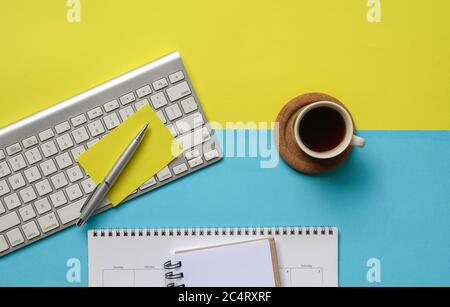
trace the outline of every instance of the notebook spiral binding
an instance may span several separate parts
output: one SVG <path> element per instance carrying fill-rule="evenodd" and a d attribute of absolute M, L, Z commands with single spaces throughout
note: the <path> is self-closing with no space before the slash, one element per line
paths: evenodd
<path fill-rule="evenodd" d="M 185 236 L 232 236 L 241 237 L 259 235 L 274 235 L 276 236 L 281 235 L 285 236 L 292 235 L 304 235 L 308 236 L 329 235 L 335 235 L 335 228 L 330 226 L 310 227 L 304 227 L 294 226 L 292 227 L 237 227 L 215 228 L 164 228 L 152 229 L 148 228 L 134 229 L 102 229 L 92 230 L 91 233 L 93 237 L 137 237 L 152 236 L 157 237 L 174 236 L 178 237 Z"/>
<path fill-rule="evenodd" d="M 165 273 L 165 278 L 167 282 L 166 287 L 185 287 L 185 284 L 177 284 L 176 281 L 182 279 L 184 276 L 183 272 L 179 272 L 175 273 L 174 270 L 179 269 L 183 266 L 182 265 L 181 261 L 175 262 L 173 264 L 170 260 L 164 263 L 164 269 L 169 271 Z"/>

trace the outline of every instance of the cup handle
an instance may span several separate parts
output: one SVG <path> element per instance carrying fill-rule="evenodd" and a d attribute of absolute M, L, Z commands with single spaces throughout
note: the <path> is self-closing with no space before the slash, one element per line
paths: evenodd
<path fill-rule="evenodd" d="M 366 142 L 364 138 L 354 135 L 352 136 L 351 145 L 355 147 L 359 147 L 361 148 L 365 146 Z"/>

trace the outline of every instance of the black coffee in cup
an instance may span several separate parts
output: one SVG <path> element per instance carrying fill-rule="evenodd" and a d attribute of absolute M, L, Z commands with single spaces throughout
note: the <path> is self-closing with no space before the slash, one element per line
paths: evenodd
<path fill-rule="evenodd" d="M 316 152 L 326 152 L 335 149 L 344 140 L 346 133 L 346 124 L 344 119 L 338 111 L 332 108 L 326 106 L 322 106 L 311 110 L 307 113 L 304 116 L 301 120 L 299 127 L 299 136 L 306 147 Z"/>

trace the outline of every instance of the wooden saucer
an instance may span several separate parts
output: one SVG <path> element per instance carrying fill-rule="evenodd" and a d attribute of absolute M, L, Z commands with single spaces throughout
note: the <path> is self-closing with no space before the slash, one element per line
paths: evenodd
<path fill-rule="evenodd" d="M 288 102 L 280 112 L 276 121 L 279 125 L 279 135 L 274 133 L 277 142 L 280 155 L 287 164 L 294 169 L 303 173 L 310 174 L 321 174 L 332 170 L 342 163 L 348 157 L 352 150 L 350 145 L 343 153 L 336 157 L 329 159 L 320 159 L 312 158 L 301 150 L 297 144 L 295 138 L 293 131 L 293 128 L 297 111 L 309 104 L 320 101 L 330 101 L 338 104 L 345 108 L 345 106 L 337 99 L 324 93 L 309 93 L 297 97 Z"/>

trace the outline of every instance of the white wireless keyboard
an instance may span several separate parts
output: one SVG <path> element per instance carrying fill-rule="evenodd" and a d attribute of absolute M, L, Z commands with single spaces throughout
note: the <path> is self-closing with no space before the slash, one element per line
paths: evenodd
<path fill-rule="evenodd" d="M 150 104 L 156 113 L 172 134 L 183 144 L 185 152 L 144 184 L 132 195 L 127 200 L 138 196 L 220 160 L 222 155 L 179 55 L 175 52 L 47 109 L 0 130 L 0 257 L 19 249 L 74 224 L 79 216 L 81 208 L 96 186 L 77 163 L 76 158 L 145 104 Z M 104 201 L 97 213 L 111 208 L 111 203 Z"/>

